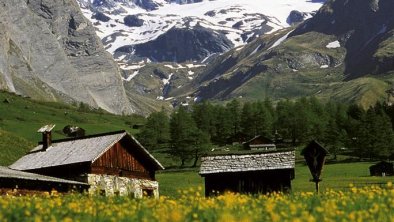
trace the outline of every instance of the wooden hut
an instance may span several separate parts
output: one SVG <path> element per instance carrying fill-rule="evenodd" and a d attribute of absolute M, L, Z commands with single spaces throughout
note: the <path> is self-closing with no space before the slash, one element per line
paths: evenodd
<path fill-rule="evenodd" d="M 233 192 L 257 194 L 255 193 L 265 193 L 275 191 L 287 191 L 291 189 L 291 180 L 294 179 L 295 157 L 295 150 L 282 150 L 280 151 L 264 151 L 246 152 L 227 154 L 215 154 L 202 157 L 201 162 L 200 175 L 205 178 L 205 194 L 208 196 L 228 191 Z"/>
<path fill-rule="evenodd" d="M 269 138 L 259 135 L 244 143 L 243 144 L 245 148 L 245 149 L 254 150 L 276 150 L 276 146 L 273 140 Z"/>
<path fill-rule="evenodd" d="M 113 132 L 69 139 L 56 140 L 52 141 L 47 129 L 43 131 L 43 142 L 33 149 L 27 154 L 11 165 L 10 168 L 40 174 L 72 180 L 79 181 L 90 185 L 89 192 L 110 195 L 119 194 L 140 197 L 144 194 L 158 196 L 158 183 L 155 179 L 155 171 L 164 169 L 162 165 L 131 135 L 124 131 Z"/>
<path fill-rule="evenodd" d="M 393 176 L 394 174 L 394 169 L 393 164 L 385 161 L 382 161 L 378 163 L 369 167 L 371 177 L 372 176 Z"/>
<path fill-rule="evenodd" d="M 46 176 L 17 170 L 14 170 L 7 167 L 0 166 L 0 193 L 3 194 L 10 192 L 27 194 L 25 193 L 49 192 L 55 190 L 59 192 L 79 191 L 83 191 L 88 190 L 89 186 L 87 183 L 85 183 Z"/>

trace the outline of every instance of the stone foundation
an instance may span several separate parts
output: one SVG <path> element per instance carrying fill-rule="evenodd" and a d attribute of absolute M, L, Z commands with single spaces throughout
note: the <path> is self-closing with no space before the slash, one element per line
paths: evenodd
<path fill-rule="evenodd" d="M 87 174 L 86 182 L 90 185 L 89 192 L 91 194 L 102 194 L 108 196 L 116 195 L 125 196 L 130 196 L 136 198 L 141 198 L 145 195 L 150 196 L 157 198 L 159 197 L 158 182 L 150 180 L 124 177 L 115 176 L 111 175 L 107 175 Z"/>

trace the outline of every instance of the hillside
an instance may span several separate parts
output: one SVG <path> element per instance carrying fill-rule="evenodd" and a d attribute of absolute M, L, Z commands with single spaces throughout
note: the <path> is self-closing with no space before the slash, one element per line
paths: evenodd
<path fill-rule="evenodd" d="M 0 147 L 1 151 L 0 158 L 0 165 L 6 165 L 17 159 L 41 140 L 41 134 L 36 132 L 41 126 L 48 124 L 56 124 L 53 135 L 54 139 L 64 138 L 65 136 L 62 132 L 63 127 L 67 125 L 75 125 L 81 127 L 86 130 L 86 134 L 92 134 L 125 129 L 131 133 L 136 132 L 132 125 L 144 123 L 144 118 L 140 116 L 117 116 L 102 110 L 90 110 L 85 106 L 79 107 L 59 103 L 43 102 L 39 102 L 10 93 L 0 92 Z"/>
<path fill-rule="evenodd" d="M 394 5 L 389 0 L 381 1 L 375 6 L 367 2 L 337 0 L 329 1 L 317 12 L 316 16 L 300 24 L 296 29 L 290 28 L 268 35 L 262 36 L 247 45 L 236 48 L 224 54 L 213 61 L 188 85 L 189 91 L 183 91 L 182 95 L 187 95 L 199 100 L 205 99 L 226 100 L 233 98 L 242 98 L 246 100 L 269 97 L 274 99 L 295 98 L 306 96 L 313 96 L 326 100 L 330 99 L 343 102 L 355 102 L 365 107 L 369 106 L 379 100 L 384 100 L 386 96 L 385 90 L 392 87 L 394 80 L 390 49 L 393 29 L 391 16 L 387 16 L 388 10 L 394 9 Z M 373 27 L 373 31 L 368 31 L 369 26 Z M 329 26 L 327 21 L 334 23 Z"/>

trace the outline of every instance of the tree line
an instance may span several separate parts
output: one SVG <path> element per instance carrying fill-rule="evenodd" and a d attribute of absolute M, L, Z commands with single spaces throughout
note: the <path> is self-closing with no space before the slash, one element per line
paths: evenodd
<path fill-rule="evenodd" d="M 268 99 L 261 101 L 241 103 L 235 99 L 224 105 L 213 104 L 207 101 L 195 104 L 189 107 L 182 107 L 172 112 L 169 117 L 165 111 L 152 113 L 147 119 L 146 123 L 138 135 L 139 139 L 145 147 L 151 150 L 161 147 L 169 148 L 171 154 L 179 159 L 184 166 L 186 160 L 194 159 L 194 166 L 199 156 L 213 146 L 222 146 L 238 142 L 243 142 L 259 135 L 274 139 L 280 139 L 283 144 L 291 146 L 303 145 L 314 139 L 323 144 L 335 158 L 340 149 L 345 149 L 353 151 L 355 156 L 362 158 L 390 158 L 394 153 L 393 147 L 394 137 L 393 129 L 394 117 L 394 107 L 381 102 L 366 110 L 355 104 L 349 105 L 331 102 L 323 103 L 313 97 L 311 98 L 302 98 L 295 101 L 285 100 L 275 104 Z"/>

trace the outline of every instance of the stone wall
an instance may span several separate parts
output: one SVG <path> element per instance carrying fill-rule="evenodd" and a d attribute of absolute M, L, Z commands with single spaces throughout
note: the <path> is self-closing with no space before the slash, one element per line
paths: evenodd
<path fill-rule="evenodd" d="M 87 174 L 86 182 L 90 185 L 89 192 L 91 194 L 104 194 L 108 196 L 117 195 L 126 196 L 130 196 L 136 198 L 142 198 L 144 195 L 144 191 L 147 194 L 157 198 L 159 197 L 158 182 L 144 179 L 130 178 L 126 177 L 122 177 L 111 175 L 107 175 Z"/>
<path fill-rule="evenodd" d="M 239 155 L 239 154 L 218 155 L 214 156 L 206 156 L 201 158 L 200 174 L 202 175 L 216 173 L 236 172 L 255 171 L 267 170 L 288 169 L 295 169 L 295 151 L 277 151 L 277 152 L 246 154 Z"/>

